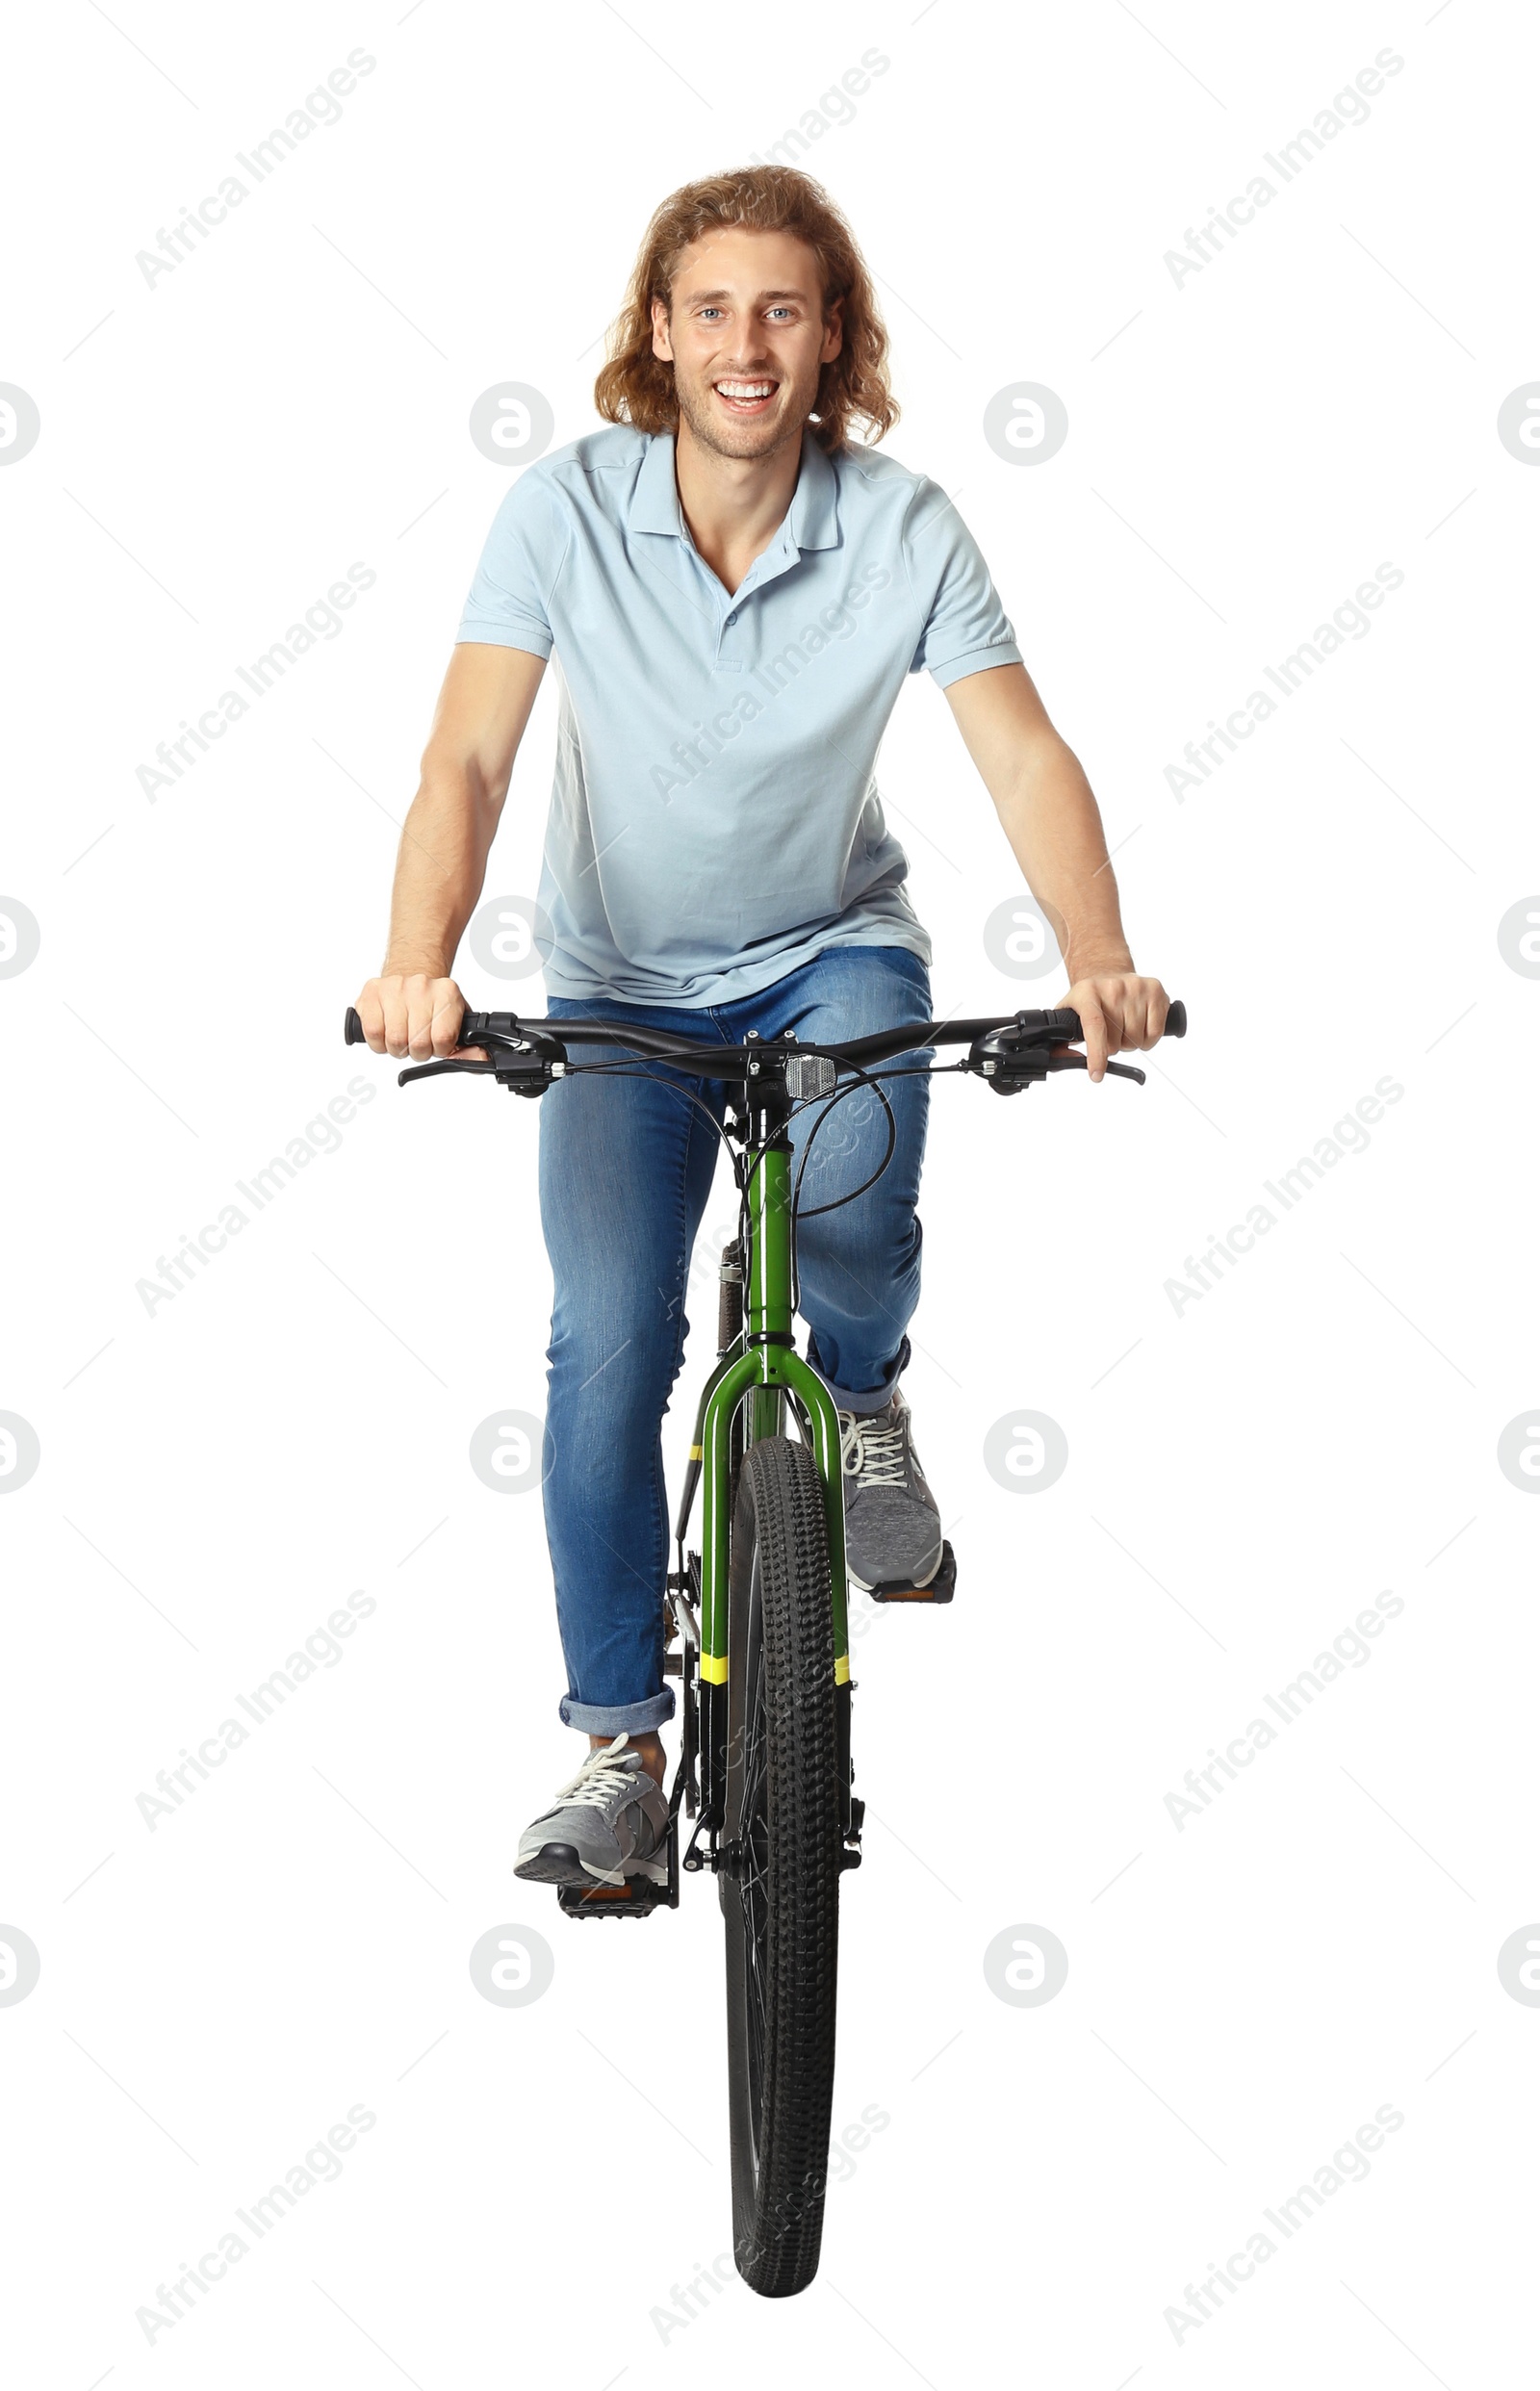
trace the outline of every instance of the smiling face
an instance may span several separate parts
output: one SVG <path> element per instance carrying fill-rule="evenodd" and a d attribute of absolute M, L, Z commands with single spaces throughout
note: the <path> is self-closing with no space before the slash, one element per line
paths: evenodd
<path fill-rule="evenodd" d="M 767 456 L 790 440 L 798 441 L 816 400 L 821 366 L 840 352 L 839 301 L 826 323 L 817 259 L 808 244 L 791 235 L 735 227 L 705 236 L 686 249 L 674 278 L 671 311 L 657 298 L 653 301 L 654 353 L 673 362 L 680 420 L 697 441 L 722 456 L 746 459 Z"/>

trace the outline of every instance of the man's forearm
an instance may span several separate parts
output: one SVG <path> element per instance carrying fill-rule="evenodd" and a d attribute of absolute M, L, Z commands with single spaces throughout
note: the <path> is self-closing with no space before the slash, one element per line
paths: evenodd
<path fill-rule="evenodd" d="M 490 853 L 518 751 L 545 668 L 545 658 L 531 652 L 477 642 L 455 643 L 422 761 L 420 786 L 406 818 L 398 853 L 386 956 L 380 974 L 364 983 L 356 1007 L 372 1051 L 423 1060 L 456 1052 L 466 1004 L 451 975 L 457 947 L 481 893 Z M 485 1060 L 477 1048 L 465 1053 Z"/>
<path fill-rule="evenodd" d="M 1121 923 L 1118 897 L 1096 802 L 1076 756 L 1052 729 L 1047 729 L 1021 744 L 995 800 L 999 819 L 1028 886 L 1054 932 L 1071 980 L 1134 967 Z"/>
<path fill-rule="evenodd" d="M 481 890 L 499 811 L 473 762 L 424 764 L 423 780 L 403 826 L 393 887 L 390 931 L 383 972 L 446 977 L 451 973 L 456 949 Z"/>

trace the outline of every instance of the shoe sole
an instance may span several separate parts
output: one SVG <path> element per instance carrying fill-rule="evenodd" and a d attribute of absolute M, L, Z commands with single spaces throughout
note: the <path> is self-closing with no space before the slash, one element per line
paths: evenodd
<path fill-rule="evenodd" d="M 922 1578 L 916 1576 L 905 1579 L 890 1578 L 886 1580 L 867 1582 L 847 1567 L 847 1576 L 850 1583 L 860 1591 L 871 1593 L 876 1588 L 890 1588 L 904 1585 L 919 1590 L 929 1586 L 941 1568 L 944 1553 L 944 1542 L 929 1572 Z"/>
<path fill-rule="evenodd" d="M 618 1889 L 632 1877 L 641 1877 L 656 1887 L 668 1884 L 668 1869 L 666 1857 L 640 1862 L 626 1871 L 605 1871 L 583 1861 L 573 1846 L 550 1842 L 516 1864 L 513 1874 L 526 1881 L 582 1888 L 598 1883 Z"/>

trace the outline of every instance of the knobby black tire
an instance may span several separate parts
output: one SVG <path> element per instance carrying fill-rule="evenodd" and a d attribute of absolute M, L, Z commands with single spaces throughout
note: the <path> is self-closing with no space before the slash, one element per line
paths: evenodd
<path fill-rule="evenodd" d="M 751 1849 L 749 1873 L 719 1878 L 726 1927 L 730 2099 L 735 2262 L 746 2283 L 765 2297 L 787 2297 L 804 2289 L 816 2274 L 822 2232 L 834 2063 L 840 1827 L 836 1769 L 830 1562 L 821 1481 L 808 1448 L 780 1435 L 750 1446 L 743 1462 L 732 1533 L 729 1761 L 725 1837 Z"/>

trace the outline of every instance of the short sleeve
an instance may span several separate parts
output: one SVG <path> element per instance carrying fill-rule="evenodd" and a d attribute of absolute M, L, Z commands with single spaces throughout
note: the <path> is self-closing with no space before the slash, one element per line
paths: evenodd
<path fill-rule="evenodd" d="M 476 569 L 456 635 L 456 642 L 502 645 L 549 657 L 555 643 L 550 616 L 550 599 L 564 561 L 571 526 L 563 527 L 555 490 L 546 475 L 528 469 L 511 486 L 499 507 Z"/>
<path fill-rule="evenodd" d="M 904 553 L 911 585 L 924 611 L 924 629 L 908 672 L 929 671 L 939 688 L 987 668 L 1023 661 L 1012 625 L 995 589 L 983 554 L 957 510 L 937 483 L 924 477 L 904 527 Z"/>

